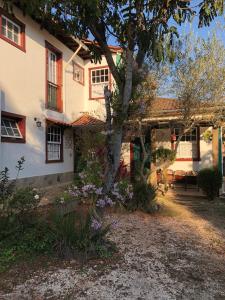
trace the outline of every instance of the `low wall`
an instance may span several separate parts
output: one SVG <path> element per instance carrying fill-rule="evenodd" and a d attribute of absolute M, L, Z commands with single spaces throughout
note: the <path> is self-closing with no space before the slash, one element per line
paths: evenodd
<path fill-rule="evenodd" d="M 51 186 L 60 183 L 68 183 L 72 181 L 74 177 L 74 173 L 72 172 L 68 172 L 66 173 L 60 173 L 47 175 L 41 176 L 35 176 L 26 178 L 22 178 L 17 180 L 17 186 L 20 187 L 30 186 L 39 188 Z"/>

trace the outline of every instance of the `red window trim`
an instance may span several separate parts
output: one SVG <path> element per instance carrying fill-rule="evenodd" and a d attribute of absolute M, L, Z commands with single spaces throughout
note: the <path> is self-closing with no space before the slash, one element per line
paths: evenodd
<path fill-rule="evenodd" d="M 1 7 L 0 10 L 0 38 L 12 45 L 24 52 L 26 52 L 26 46 L 25 29 L 25 24 L 23 23 L 15 17 L 11 15 L 6 12 Z M 4 16 L 9 19 L 13 22 L 17 24 L 21 29 L 20 37 L 21 43 L 21 45 L 19 45 L 14 42 L 6 37 L 1 33 L 2 23 L 2 16 Z"/>
<path fill-rule="evenodd" d="M 57 55 L 57 107 L 56 111 L 62 113 L 63 111 L 62 89 L 62 52 L 56 48 L 47 41 L 45 41 L 46 55 L 46 109 L 53 110 L 55 110 L 53 108 L 49 108 L 48 103 L 48 52 L 49 50 L 53 52 Z"/>
<path fill-rule="evenodd" d="M 84 68 L 77 63 L 73 61 L 73 80 L 84 86 L 85 84 L 85 72 Z M 82 82 L 78 81 L 74 79 L 74 65 L 78 66 L 81 70 L 82 68 L 83 74 L 83 78 Z"/>
<path fill-rule="evenodd" d="M 176 158 L 175 161 L 201 161 L 200 152 L 200 128 L 201 127 L 197 126 L 197 157 L 195 158 Z M 172 141 L 171 142 L 171 149 L 174 150 L 174 143 L 176 142 Z M 173 134 L 172 130 L 171 132 L 171 136 Z"/>
<path fill-rule="evenodd" d="M 105 68 L 109 69 L 109 87 L 111 90 L 112 86 L 112 75 L 111 73 L 108 65 L 104 65 L 106 66 L 102 66 L 90 68 L 88 69 L 89 71 L 89 100 L 95 100 L 104 99 L 104 97 L 97 97 L 95 98 L 91 97 L 92 93 L 92 89 L 91 76 L 91 72 L 92 70 L 101 69 L 107 69 Z"/>
<path fill-rule="evenodd" d="M 46 141 L 45 146 L 46 158 L 45 163 L 47 164 L 56 163 L 60 163 L 64 162 L 64 152 L 63 152 L 64 150 L 63 145 L 64 129 L 60 126 L 47 120 L 46 121 L 46 127 L 45 125 L 46 129 L 45 140 Z M 47 133 L 48 135 L 48 127 L 50 127 L 51 126 L 57 126 L 61 128 L 61 137 L 60 154 L 60 159 L 58 160 L 48 160 L 48 148 L 47 150 L 48 145 L 47 138 L 48 138 Z"/>
<path fill-rule="evenodd" d="M 22 138 L 5 137 L 1 137 L 1 142 L 6 143 L 26 143 L 26 118 L 25 116 L 12 113 L 3 111 L 1 113 L 1 117 L 5 118 L 4 117 L 13 119 L 17 121 L 22 137 Z"/>

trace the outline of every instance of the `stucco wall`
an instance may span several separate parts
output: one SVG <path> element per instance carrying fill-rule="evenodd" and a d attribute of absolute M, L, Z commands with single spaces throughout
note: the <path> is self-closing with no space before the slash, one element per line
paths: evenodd
<path fill-rule="evenodd" d="M 98 66 L 82 59 L 76 55 L 74 61 L 85 68 L 85 86 L 73 80 L 73 69 L 72 62 L 65 71 L 65 65 L 74 53 L 45 30 L 40 29 L 40 25 L 27 16 L 23 16 L 20 10 L 15 8 L 14 13 L 17 18 L 26 25 L 26 52 L 24 52 L 5 41 L 0 38 L 0 55 L 1 59 L 0 68 L 0 74 L 1 110 L 26 116 L 26 144 L 1 143 L 0 152 L 0 168 L 7 166 L 10 170 L 11 178 L 15 178 L 16 173 L 15 166 L 18 159 L 22 156 L 26 158 L 25 168 L 21 175 L 23 177 L 40 176 L 50 174 L 55 174 L 73 171 L 74 163 L 73 153 L 72 149 L 68 149 L 65 144 L 68 136 L 72 137 L 72 129 L 65 130 L 64 143 L 64 162 L 45 164 L 45 145 L 46 133 L 45 122 L 46 118 L 51 118 L 65 122 L 72 122 L 84 111 L 100 111 L 100 115 L 104 114 L 102 108 L 103 99 L 99 102 L 89 101 L 89 87 L 88 68 Z M 63 66 L 63 85 L 62 89 L 63 95 L 63 113 L 47 110 L 45 106 L 46 96 L 46 57 L 45 40 L 62 52 Z M 42 128 L 37 128 L 34 118 L 38 118 L 42 123 Z M 102 65 L 107 64 L 103 60 Z"/>

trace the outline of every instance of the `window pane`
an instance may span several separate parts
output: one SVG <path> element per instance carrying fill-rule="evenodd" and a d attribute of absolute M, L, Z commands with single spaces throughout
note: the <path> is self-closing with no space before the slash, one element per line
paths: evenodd
<path fill-rule="evenodd" d="M 51 84 L 50 82 L 48 85 L 48 107 L 50 108 L 57 109 L 57 88 L 56 86 Z"/>
<path fill-rule="evenodd" d="M 1 31 L 3 35 L 9 39 L 17 44 L 20 44 L 20 34 L 21 30 L 20 26 L 19 26 L 15 23 L 7 18 L 3 16 L 2 17 L 2 27 Z"/>
<path fill-rule="evenodd" d="M 48 51 L 48 80 L 53 83 L 56 84 L 57 82 L 57 55 L 54 53 L 50 51 Z"/>
<path fill-rule="evenodd" d="M 14 134 L 12 128 L 8 127 L 6 127 L 7 134 L 10 136 L 14 136 Z"/>
<path fill-rule="evenodd" d="M 3 136 L 7 136 L 7 132 L 5 128 L 6 127 L 1 126 L 1 135 Z"/>
<path fill-rule="evenodd" d="M 48 126 L 48 131 L 47 140 L 48 138 L 47 145 L 47 154 L 48 160 L 60 160 L 61 156 L 60 150 L 61 144 L 61 128 L 57 126 L 50 126 L 49 128 Z"/>

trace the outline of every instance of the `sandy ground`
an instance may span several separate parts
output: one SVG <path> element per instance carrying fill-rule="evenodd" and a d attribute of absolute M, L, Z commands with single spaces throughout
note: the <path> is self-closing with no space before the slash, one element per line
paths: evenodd
<path fill-rule="evenodd" d="M 225 299 L 225 236 L 224 231 L 206 219 L 192 213 L 177 205 L 178 216 L 151 216 L 141 213 L 115 215 L 110 217 L 119 219 L 119 226 L 110 238 L 118 244 L 119 253 L 118 257 L 114 262 L 108 264 L 102 261 L 86 265 L 82 269 L 72 262 L 66 266 L 51 270 L 47 268 L 34 271 L 29 278 L 13 286 L 9 293 L 0 292 L 0 299 L 33 299 L 37 300 L 46 299 L 88 299 L 92 300 L 135 299 L 139 300 L 144 299 L 191 299 L 202 300 L 215 299 L 220 300 Z"/>

